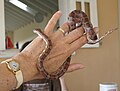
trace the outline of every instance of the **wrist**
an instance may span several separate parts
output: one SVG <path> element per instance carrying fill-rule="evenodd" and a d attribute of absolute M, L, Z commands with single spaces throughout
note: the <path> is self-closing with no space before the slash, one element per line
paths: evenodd
<path fill-rule="evenodd" d="M 0 63 L 1 64 L 6 64 L 7 67 L 6 67 L 9 71 L 10 72 L 13 74 L 16 80 L 16 86 L 13 88 L 16 89 L 20 87 L 20 86 L 23 82 L 23 75 L 21 69 L 20 71 L 20 66 L 18 62 L 15 62 L 17 61 L 11 58 L 6 60 L 5 60 Z"/>
<path fill-rule="evenodd" d="M 25 55 L 25 53 L 19 53 L 19 54 L 12 58 L 19 62 L 20 65 L 20 68 L 23 74 L 23 78 L 24 80 L 23 80 L 24 82 L 29 81 L 35 79 L 36 77 L 35 76 L 38 74 L 38 71 L 36 66 L 36 62 L 34 62 L 35 60 L 33 62 L 31 62 L 31 58 L 26 55 Z M 41 75 L 39 75 L 39 78 L 42 78 L 42 76 Z M 39 74 L 40 74 L 40 73 Z"/>
<path fill-rule="evenodd" d="M 12 89 L 10 88 L 14 88 L 16 85 L 16 79 L 13 73 L 9 71 L 6 64 L 0 64 L 0 69 L 4 69 L 5 70 L 0 70 L 0 74 L 1 72 L 0 77 L 3 79 L 0 79 L 0 86 L 2 90 L 3 91 L 7 91 Z M 4 61 L 4 60 L 3 59 L 3 61 Z M 3 83 L 4 83 L 4 84 L 3 85 Z M 5 85 L 5 83 L 6 83 L 6 84 Z M 6 87 L 7 87 L 7 88 L 6 89 Z"/>

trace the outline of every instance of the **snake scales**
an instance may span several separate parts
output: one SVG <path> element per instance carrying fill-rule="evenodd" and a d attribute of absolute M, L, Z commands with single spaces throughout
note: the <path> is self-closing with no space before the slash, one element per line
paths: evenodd
<path fill-rule="evenodd" d="M 107 32 L 100 38 L 97 37 L 97 35 L 93 29 L 93 26 L 88 17 L 83 11 L 77 10 L 75 10 L 71 12 L 68 17 L 68 22 L 70 30 L 71 31 L 79 27 L 83 27 L 85 31 L 84 35 L 85 34 L 86 34 L 88 42 L 88 44 L 94 44 L 98 42 L 104 38 L 106 36 L 111 33 L 115 30 L 117 30 L 117 28 Z M 46 57 L 50 52 L 52 45 L 52 44 L 48 37 L 39 30 L 41 29 L 35 29 L 34 32 L 43 39 L 46 44 L 45 48 L 42 52 L 39 57 L 37 66 L 39 70 L 46 79 L 56 79 L 60 77 L 66 72 L 68 68 L 70 63 L 71 57 L 68 57 L 66 60 L 55 72 L 49 73 L 45 70 L 44 65 L 43 67 L 44 60 Z"/>

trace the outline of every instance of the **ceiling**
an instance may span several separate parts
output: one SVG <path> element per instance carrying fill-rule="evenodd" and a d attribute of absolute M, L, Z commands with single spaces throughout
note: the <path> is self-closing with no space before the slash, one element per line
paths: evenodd
<path fill-rule="evenodd" d="M 34 21 L 35 19 L 37 23 L 38 22 L 42 22 L 42 21 L 44 17 L 45 15 L 47 18 L 48 14 L 52 14 L 56 11 L 58 10 L 58 0 L 18 0 L 21 2 L 27 5 L 27 7 L 28 11 L 23 10 L 13 4 L 8 1 L 10 0 L 5 0 L 5 30 L 8 31 L 15 31 L 15 30 L 20 28 L 21 27 L 25 26 L 25 25 L 30 23 Z"/>

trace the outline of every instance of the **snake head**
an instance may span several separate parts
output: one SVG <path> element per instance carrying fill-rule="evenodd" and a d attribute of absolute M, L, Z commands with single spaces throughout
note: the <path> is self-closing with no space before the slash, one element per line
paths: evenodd
<path fill-rule="evenodd" d="M 75 10 L 71 12 L 68 17 L 68 24 L 70 28 L 70 32 L 71 31 L 81 26 L 82 26 L 82 18 L 80 16 L 81 12 L 77 10 Z"/>
<path fill-rule="evenodd" d="M 69 14 L 68 19 L 68 23 L 70 30 L 71 31 L 79 27 L 83 27 L 85 31 L 85 32 L 87 35 L 88 43 L 92 43 L 91 44 L 95 42 L 98 38 L 96 33 L 95 32 L 93 28 L 93 26 L 88 17 L 87 14 L 80 10 L 74 10 Z"/>

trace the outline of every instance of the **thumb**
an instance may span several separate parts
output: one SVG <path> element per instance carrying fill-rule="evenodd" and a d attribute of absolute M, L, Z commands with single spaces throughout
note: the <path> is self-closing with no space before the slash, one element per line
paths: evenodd
<path fill-rule="evenodd" d="M 83 69 L 85 66 L 83 64 L 79 63 L 74 63 L 70 64 L 70 65 L 67 71 L 68 73 L 71 72 L 81 69 Z"/>

